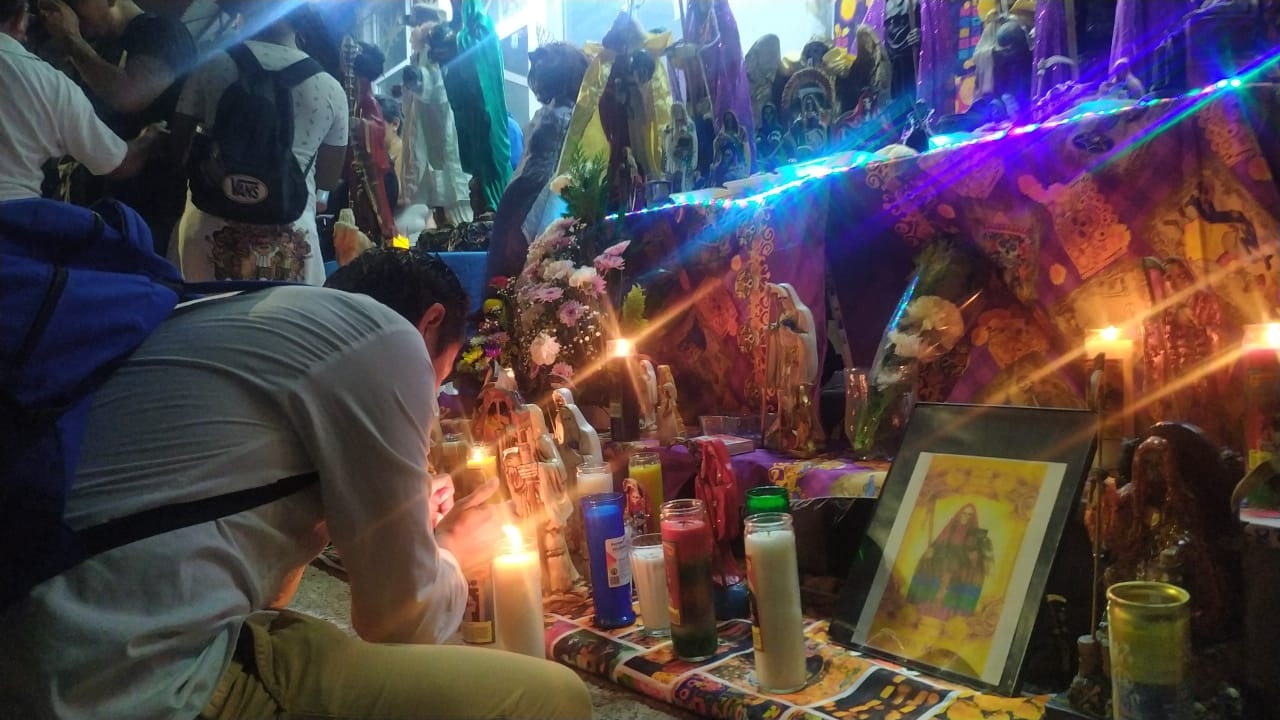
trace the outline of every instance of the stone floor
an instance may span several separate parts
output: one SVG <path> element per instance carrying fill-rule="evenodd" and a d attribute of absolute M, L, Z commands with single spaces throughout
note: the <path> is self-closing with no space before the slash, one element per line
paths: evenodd
<path fill-rule="evenodd" d="M 603 720 L 695 720 L 696 716 L 609 683 L 590 675 L 582 674 L 591 694 L 596 718 Z M 349 591 L 346 582 L 326 570 L 309 566 L 290 608 L 331 621 L 348 632 L 352 632 L 349 613 Z"/>

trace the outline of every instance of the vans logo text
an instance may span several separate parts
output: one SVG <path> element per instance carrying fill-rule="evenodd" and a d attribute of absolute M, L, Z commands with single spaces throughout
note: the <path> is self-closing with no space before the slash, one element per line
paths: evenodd
<path fill-rule="evenodd" d="M 228 199 L 241 204 L 258 204 L 265 200 L 268 194 L 268 189 L 265 183 L 251 176 L 239 174 L 235 175 L 229 175 L 224 178 L 222 190 Z"/>

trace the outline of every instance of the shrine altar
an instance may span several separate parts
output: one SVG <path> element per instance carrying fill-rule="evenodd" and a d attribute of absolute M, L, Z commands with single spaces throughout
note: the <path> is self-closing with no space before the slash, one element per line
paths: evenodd
<path fill-rule="evenodd" d="M 704 414 L 758 414 L 769 303 L 764 284 L 790 282 L 813 313 L 823 348 L 834 295 L 854 365 L 869 364 L 909 283 L 916 257 L 927 244 L 945 237 L 977 252 L 991 270 L 957 347 L 922 378 L 921 399 L 956 402 L 1003 402 L 1083 408 L 1083 339 L 1086 329 L 1117 325 L 1145 338 L 1139 349 L 1165 358 L 1137 372 L 1147 418 L 1195 421 L 1223 443 L 1232 443 L 1241 396 L 1227 381 L 1231 352 L 1238 348 L 1243 325 L 1269 320 L 1280 297 L 1280 196 L 1275 179 L 1280 163 L 1280 85 L 1248 85 L 1232 80 L 1176 98 L 1018 128 L 913 157 L 828 168 L 750 197 L 649 209 L 619 219 L 643 256 L 629 260 L 628 278 L 649 290 L 654 329 L 641 342 L 642 352 L 673 367 L 687 424 Z M 1176 355 L 1177 333 L 1196 337 L 1197 355 Z M 1178 375 L 1198 367 L 1218 370 L 1193 383 L 1175 384 Z M 1166 385 L 1178 385 L 1174 393 L 1155 392 Z"/>

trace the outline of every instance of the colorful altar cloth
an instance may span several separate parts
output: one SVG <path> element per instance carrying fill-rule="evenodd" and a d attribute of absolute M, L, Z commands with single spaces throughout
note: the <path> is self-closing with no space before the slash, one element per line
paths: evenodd
<path fill-rule="evenodd" d="M 809 684 L 797 693 L 782 695 L 765 694 L 756 689 L 750 622 L 736 619 L 719 624 L 720 643 L 716 656 L 702 663 L 689 663 L 675 658 L 669 639 L 643 638 L 639 624 L 608 632 L 591 627 L 591 603 L 587 599 L 567 596 L 549 601 L 545 617 L 547 656 L 572 668 L 595 674 L 622 686 L 705 717 L 728 720 L 836 720 L 846 718 L 857 720 L 1038 720 L 1044 716 L 1045 697 L 1011 698 L 982 694 L 854 653 L 829 642 L 827 621 L 806 620 Z"/>

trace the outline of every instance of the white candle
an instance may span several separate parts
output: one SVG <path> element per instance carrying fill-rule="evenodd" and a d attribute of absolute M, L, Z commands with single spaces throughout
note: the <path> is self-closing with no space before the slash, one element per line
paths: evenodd
<path fill-rule="evenodd" d="M 670 634 L 668 608 L 669 604 L 666 581 L 664 550 L 660 535 L 656 533 L 637 537 L 633 541 L 631 556 L 631 571 L 639 603 L 641 617 L 646 635 L 651 636 L 666 636 Z"/>
<path fill-rule="evenodd" d="M 578 468 L 576 477 L 577 489 L 579 497 L 585 497 L 589 495 L 610 492 L 614 492 L 612 471 L 608 465 L 601 464 L 597 465 L 584 462 Z"/>
<path fill-rule="evenodd" d="M 1246 453 L 1246 471 L 1251 470 L 1271 459 L 1277 449 L 1271 426 L 1271 416 L 1280 398 L 1277 388 L 1277 382 L 1280 377 L 1280 323 L 1251 324 L 1244 327 L 1241 362 L 1242 389 L 1245 402 L 1244 432 Z"/>
<path fill-rule="evenodd" d="M 764 513 L 747 518 L 744 542 L 746 554 L 748 582 L 754 619 L 753 638 L 757 682 L 762 691 L 777 693 L 795 692 L 806 684 L 806 655 L 801 608 L 797 553 L 791 517 L 784 513 Z"/>
<path fill-rule="evenodd" d="M 1099 354 L 1103 354 L 1106 362 L 1104 373 L 1107 389 L 1104 407 L 1100 408 L 1103 418 L 1095 467 L 1118 470 L 1122 449 L 1123 438 L 1135 436 L 1134 415 L 1127 407 L 1135 400 L 1133 361 L 1135 341 L 1125 337 L 1119 328 L 1111 326 L 1106 328 L 1089 330 L 1085 339 L 1085 353 L 1092 373 L 1092 362 Z M 1089 397 L 1090 404 L 1096 399 Z"/>
<path fill-rule="evenodd" d="M 511 547 L 510 552 L 496 556 L 493 561 L 494 608 L 497 642 L 502 649 L 545 659 L 545 647 L 540 564 L 536 549 L 524 551 L 518 529 L 509 525 L 503 528 L 510 539 Z"/>

